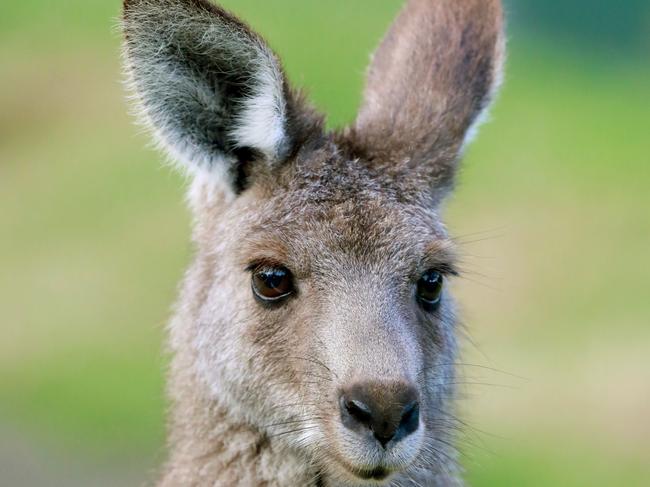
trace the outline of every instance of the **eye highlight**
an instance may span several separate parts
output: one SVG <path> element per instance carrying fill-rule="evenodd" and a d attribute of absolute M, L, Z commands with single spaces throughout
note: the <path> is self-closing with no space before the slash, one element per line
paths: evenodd
<path fill-rule="evenodd" d="M 276 303 L 282 301 L 290 296 L 294 291 L 293 277 L 289 270 L 281 266 L 275 267 L 263 266 L 252 269 L 252 289 L 255 297 L 265 303 L 270 304 Z"/>
<path fill-rule="evenodd" d="M 444 282 L 444 278 L 442 274 L 435 270 L 427 270 L 421 277 L 417 284 L 417 289 L 416 293 L 418 301 L 425 311 L 431 312 L 436 310 L 439 306 L 441 300 Z"/>

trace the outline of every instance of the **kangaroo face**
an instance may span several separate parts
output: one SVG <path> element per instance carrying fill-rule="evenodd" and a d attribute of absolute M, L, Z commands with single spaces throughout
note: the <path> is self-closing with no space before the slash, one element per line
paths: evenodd
<path fill-rule="evenodd" d="M 448 417 L 456 349 L 453 304 L 447 284 L 455 272 L 454 248 L 439 217 L 440 204 L 452 186 L 460 153 L 498 85 L 503 53 L 500 3 L 496 0 L 410 0 L 373 58 L 363 104 L 356 122 L 344 131 L 326 132 L 320 117 L 290 88 L 278 60 L 258 35 L 230 14 L 204 0 L 126 0 L 124 18 L 126 67 L 139 109 L 157 140 L 194 178 L 189 200 L 195 214 L 196 261 L 186 301 L 191 324 L 172 331 L 178 342 L 193 349 L 191 368 L 207 387 L 214 402 L 226 407 L 231 415 L 301 455 L 337 485 L 376 485 L 401 472 L 444 471 L 453 422 Z"/>
<path fill-rule="evenodd" d="M 313 160 L 297 161 L 292 169 L 292 179 L 285 186 L 278 182 L 249 191 L 224 210 L 214 212 L 218 221 L 202 241 L 212 242 L 200 251 L 214 255 L 209 293 L 200 314 L 197 342 L 202 372 L 218 397 L 227 400 L 272 437 L 279 437 L 298 448 L 308 448 L 312 456 L 324 459 L 333 472 L 344 477 L 383 479 L 413 463 L 422 448 L 447 436 L 434 421 L 449 395 L 455 346 L 453 308 L 445 283 L 454 271 L 453 247 L 433 210 L 391 196 L 354 162 L 331 155 L 326 164 L 318 163 L 320 174 L 313 174 Z M 343 179 L 335 188 L 320 184 L 331 176 Z M 313 183 L 304 183 L 307 171 L 316 178 Z"/>

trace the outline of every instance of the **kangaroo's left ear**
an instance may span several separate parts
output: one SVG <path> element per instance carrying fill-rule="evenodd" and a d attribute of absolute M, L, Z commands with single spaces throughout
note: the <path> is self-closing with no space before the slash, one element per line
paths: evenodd
<path fill-rule="evenodd" d="M 383 172 L 398 178 L 404 188 L 414 191 L 433 191 L 434 200 L 438 201 L 450 190 L 457 167 L 458 156 L 476 128 L 500 83 L 505 52 L 501 0 L 409 0 L 377 50 L 369 71 L 364 101 L 355 124 L 349 132 L 350 141 L 357 152 L 380 165 Z"/>
<path fill-rule="evenodd" d="M 252 164 L 278 165 L 285 160 L 313 128 L 319 125 L 319 119 L 301 105 L 300 98 L 291 91 L 278 59 L 262 39 L 238 19 L 206 0 L 125 0 L 123 17 L 124 47 L 127 74 L 139 109 L 146 124 L 151 127 L 156 139 L 173 157 L 193 173 L 206 170 L 223 180 L 237 192 L 245 189 Z"/>

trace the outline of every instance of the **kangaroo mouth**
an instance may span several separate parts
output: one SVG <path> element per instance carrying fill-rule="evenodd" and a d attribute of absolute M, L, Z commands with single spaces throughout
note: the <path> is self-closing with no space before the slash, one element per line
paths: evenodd
<path fill-rule="evenodd" d="M 387 480 L 396 471 L 383 466 L 377 466 L 368 468 L 360 467 L 356 467 L 339 457 L 335 458 L 340 466 L 350 475 L 356 478 L 367 481 L 380 482 Z"/>
<path fill-rule="evenodd" d="M 382 467 L 377 467 L 370 470 L 357 470 L 353 472 L 355 475 L 364 480 L 370 480 L 381 481 L 385 480 L 390 476 L 392 472 Z"/>

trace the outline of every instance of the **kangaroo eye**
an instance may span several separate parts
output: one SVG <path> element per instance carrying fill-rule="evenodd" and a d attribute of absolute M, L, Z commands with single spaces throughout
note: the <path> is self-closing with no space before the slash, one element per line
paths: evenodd
<path fill-rule="evenodd" d="M 293 278 L 289 270 L 283 267 L 262 267 L 254 270 L 252 278 L 252 287 L 254 295 L 259 299 L 267 303 L 274 303 L 282 300 L 286 298 L 294 292 Z"/>
<path fill-rule="evenodd" d="M 417 284 L 417 298 L 422 307 L 427 311 L 434 311 L 439 306 L 441 299 L 444 279 L 441 273 L 433 270 L 429 270 L 423 274 Z"/>

